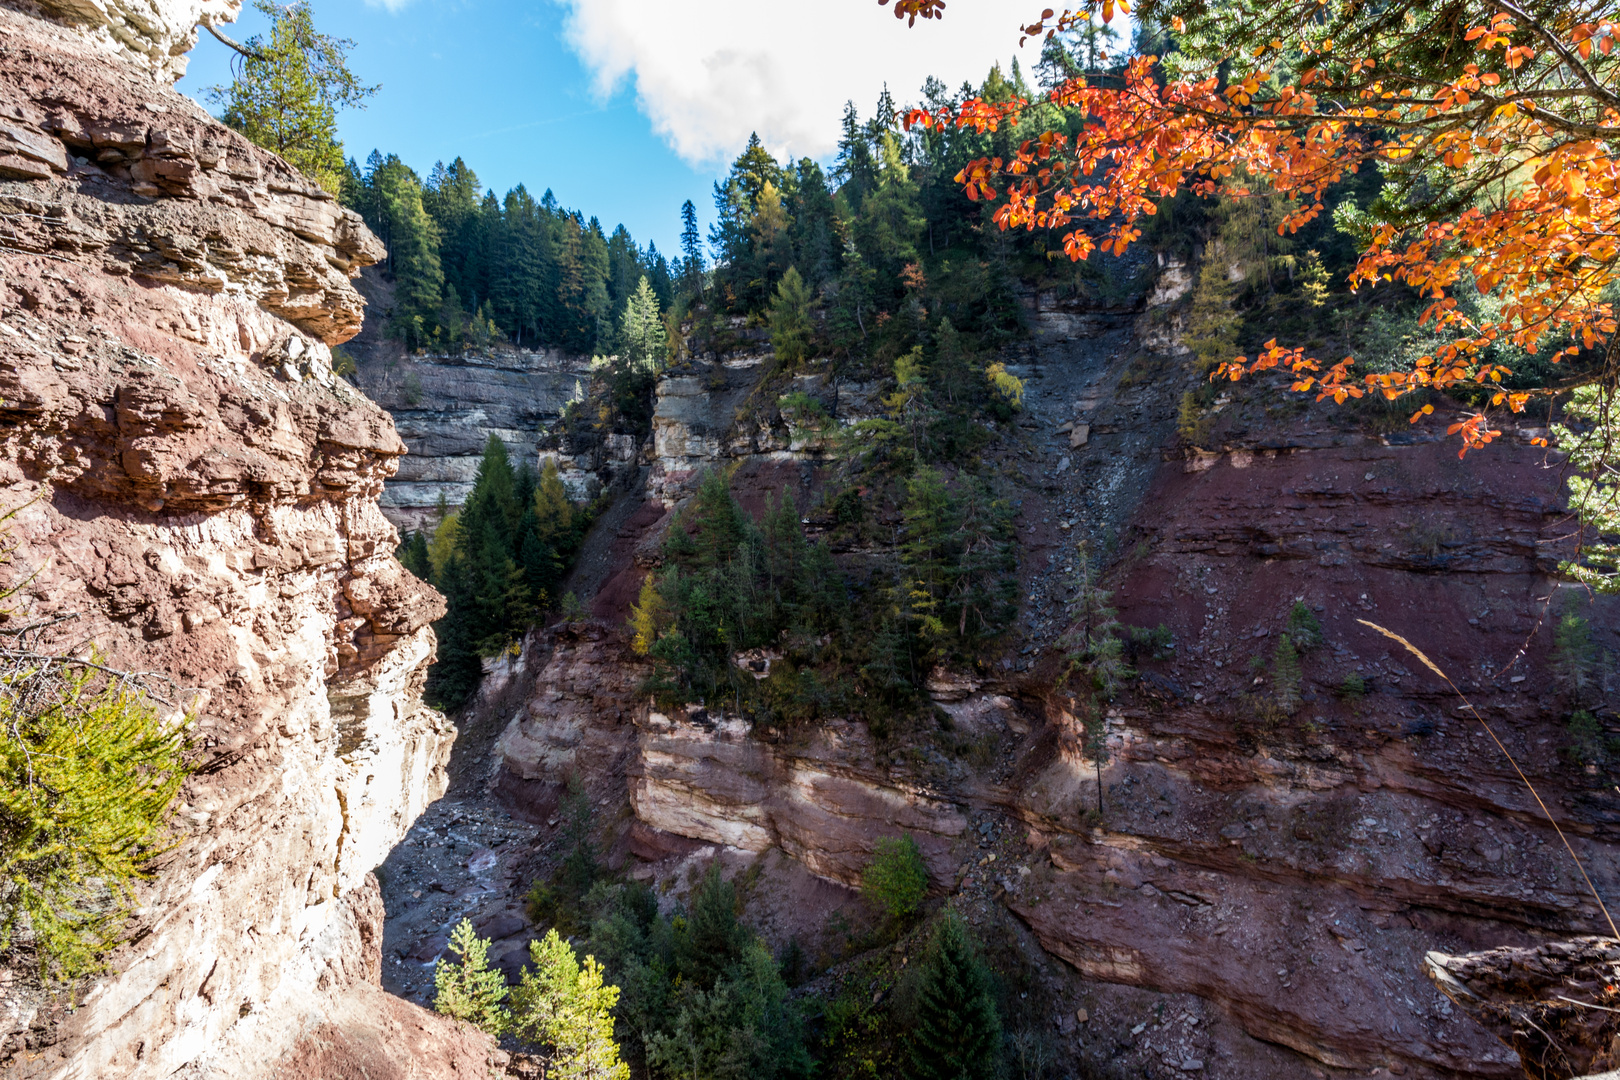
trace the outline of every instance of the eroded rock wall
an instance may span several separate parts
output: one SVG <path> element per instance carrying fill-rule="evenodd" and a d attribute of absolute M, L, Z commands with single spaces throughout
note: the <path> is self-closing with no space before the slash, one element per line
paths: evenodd
<path fill-rule="evenodd" d="M 1565 534 L 1558 474 L 1522 429 L 1461 462 L 1438 422 L 1375 435 L 1349 417 L 1320 414 L 1260 422 L 1225 448 L 1183 451 L 1171 434 L 1181 388 L 1177 321 L 1186 268 L 1170 265 L 1136 325 L 1113 314 L 1040 321 L 1036 342 L 1008 368 L 1026 379 L 1026 412 L 1007 464 L 1023 489 L 1019 529 L 1026 589 L 1017 650 L 979 673 L 938 672 L 928 687 L 980 761 L 954 760 L 926 744 L 879 747 L 861 724 L 826 723 L 809 732 L 768 731 L 699 705 L 665 716 L 635 694 L 641 675 L 623 640 L 591 643 L 591 694 L 614 697 L 611 721 L 582 703 L 579 654 L 541 673 L 534 698 L 501 739 L 500 776 L 542 786 L 578 769 L 601 801 L 613 790 L 632 816 L 627 849 L 644 867 L 676 867 L 696 843 L 745 861 L 776 848 L 825 881 L 853 886 L 879 838 L 907 830 L 920 840 L 936 891 L 1010 911 L 1041 947 L 1080 974 L 1092 1020 L 1052 982 L 1052 1028 L 1125 1062 L 1231 1078 L 1321 1076 L 1380 1069 L 1403 1076 L 1508 1078 L 1520 1074 L 1515 1054 L 1428 984 L 1424 955 L 1548 941 L 1604 927 L 1556 836 L 1502 754 L 1443 684 L 1362 618 L 1413 638 L 1469 695 L 1536 783 L 1604 891 L 1612 888 L 1614 793 L 1568 758 L 1570 698 L 1553 678 L 1551 625 L 1574 599 L 1602 649 L 1616 649 L 1614 607 L 1563 594 L 1552 576 Z M 660 384 L 649 494 L 675 504 L 703 468 L 741 458 L 740 484 L 760 469 L 814 467 L 792 432 L 750 428 L 727 374 L 682 374 Z M 1141 676 L 1096 716 L 1055 691 L 1075 537 L 1119 538 L 1109 586 L 1125 624 L 1168 629 L 1175 649 L 1131 658 Z M 1322 643 L 1303 651 L 1296 704 L 1279 708 L 1276 648 L 1298 604 L 1320 623 Z M 620 601 L 650 565 L 659 515 L 647 514 L 616 540 Z M 576 748 L 610 743 L 630 759 L 622 777 L 594 774 Z M 1180 1020 L 1135 1024 L 1147 991 Z"/>
<path fill-rule="evenodd" d="M 268 1077 L 283 1063 L 363 1057 L 373 1043 L 395 1040 L 393 1075 L 433 1075 L 484 1063 L 490 1047 L 426 1014 L 386 1004 L 377 985 L 381 933 L 376 881 L 370 872 L 443 786 L 453 727 L 419 698 L 442 600 L 392 559 L 397 537 L 376 503 L 404 448 L 388 415 L 330 371 L 330 348 L 358 330 L 364 307 L 348 278 L 383 250 L 352 212 L 154 78 L 194 33 L 197 18 L 227 15 L 229 7 L 152 6 L 150 10 L 85 4 L 66 22 L 0 6 L 0 499 L 14 509 L 12 581 L 34 571 L 21 596 L 25 618 L 60 618 L 43 645 L 66 652 L 94 643 L 115 666 L 142 671 L 171 710 L 191 712 L 199 769 L 178 800 L 179 845 L 162 857 L 107 976 L 79 989 L 71 1010 L 31 985 L 26 949 L 6 957 L 0 1053 L 8 1077 Z M 394 1036 L 409 1026 L 432 1054 L 413 1066 Z M 149 63 L 104 45 L 125 40 L 139 22 Z"/>

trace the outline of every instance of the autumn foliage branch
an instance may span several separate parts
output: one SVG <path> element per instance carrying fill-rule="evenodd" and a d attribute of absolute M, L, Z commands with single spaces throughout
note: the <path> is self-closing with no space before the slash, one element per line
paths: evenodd
<path fill-rule="evenodd" d="M 1362 249 L 1349 284 L 1405 283 L 1428 302 L 1422 320 L 1445 332 L 1443 343 L 1403 373 L 1354 375 L 1352 356 L 1329 366 L 1271 341 L 1256 358 L 1234 357 L 1211 377 L 1234 379 L 1279 367 L 1294 377 L 1293 388 L 1337 401 L 1372 393 L 1394 400 L 1419 389 L 1473 386 L 1494 406 L 1519 412 L 1539 391 L 1512 392 L 1501 385 L 1510 370 L 1482 359 L 1491 344 L 1506 341 L 1531 354 L 1550 348 L 1553 362 L 1606 345 L 1617 326 L 1608 296 L 1620 257 L 1620 91 L 1617 16 L 1602 6 L 1560 6 L 1555 17 L 1490 0 L 1461 10 L 1406 2 L 1370 25 L 1354 8 L 1282 5 L 1185 6 L 1187 21 L 1169 3 L 1156 12 L 1192 47 L 1172 57 L 1133 56 L 1117 79 L 1071 78 L 1052 89 L 1045 101 L 1084 119 L 1078 132 L 1047 131 L 1005 155 L 974 160 L 955 177 L 970 199 L 995 202 L 994 219 L 1001 229 L 1060 230 L 1065 253 L 1079 261 L 1098 250 L 1123 255 L 1161 200 L 1184 190 L 1242 198 L 1268 188 L 1293 202 L 1278 231 L 1293 232 L 1325 211 L 1325 193 L 1350 174 L 1374 164 L 1407 195 L 1361 228 Z M 1032 102 L 971 99 L 952 107 L 910 110 L 906 125 L 994 132 L 1020 122 Z M 1023 26 L 1024 35 L 1052 35 L 1126 8 L 1122 0 L 1092 0 L 1087 6 Z M 1503 299 L 1491 319 L 1470 318 L 1458 305 L 1454 289 L 1464 281 Z M 1451 426 L 1467 451 L 1499 435 L 1482 411 Z"/>

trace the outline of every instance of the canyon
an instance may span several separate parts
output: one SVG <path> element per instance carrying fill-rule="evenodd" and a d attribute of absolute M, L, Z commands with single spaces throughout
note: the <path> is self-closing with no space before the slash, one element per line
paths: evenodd
<path fill-rule="evenodd" d="M 331 348 L 359 331 L 364 305 L 349 279 L 384 252 L 359 219 L 309 181 L 169 88 L 201 20 L 234 18 L 234 3 L 13 6 L 0 7 L 0 262 L 0 477 L 22 613 L 56 623 L 40 647 L 73 653 L 92 642 L 112 666 L 144 672 L 166 711 L 188 720 L 198 767 L 177 802 L 173 847 L 159 858 L 108 975 L 66 994 L 45 994 L 22 954 L 0 977 L 0 1068 L 13 1077 L 328 1076 L 386 1068 L 401 1076 L 483 1073 L 496 1052 L 489 1039 L 386 995 L 378 985 L 383 914 L 373 869 L 443 789 L 454 727 L 419 697 L 442 600 L 393 560 L 397 537 L 376 502 L 405 448 L 387 414 L 331 373 Z"/>
<path fill-rule="evenodd" d="M 1559 585 L 1553 573 L 1569 536 L 1558 479 L 1529 423 L 1462 461 L 1439 423 L 1376 428 L 1363 414 L 1261 409 L 1229 425 L 1217 450 L 1187 446 L 1174 435 L 1176 401 L 1187 382 L 1176 327 L 1186 274 L 1169 265 L 1140 310 L 1032 311 L 1033 338 L 1008 367 L 1026 382 L 1025 411 L 1002 464 L 1019 487 L 1024 643 L 982 671 L 936 671 L 928 686 L 953 735 L 897 747 L 856 722 L 821 723 L 808 732 L 761 728 L 712 704 L 663 713 L 636 694 L 647 673 L 621 629 L 664 530 L 705 469 L 727 469 L 746 507 L 791 490 L 812 535 L 823 526 L 819 487 L 836 462 L 754 395 L 763 366 L 750 352 L 694 359 L 659 382 L 644 479 L 597 525 L 573 582 L 595 619 L 530 634 L 521 657 L 496 664 L 474 715 L 487 731 L 444 815 L 484 813 L 535 823 L 540 836 L 478 842 L 497 875 L 462 891 L 440 854 L 427 872 L 397 853 L 390 863 L 416 898 L 431 876 L 456 902 L 397 920 L 388 945 L 403 966 L 385 977 L 401 994 L 423 993 L 412 967 L 437 954 L 451 919 L 468 913 L 497 937 L 496 954 L 515 972 L 529 936 L 520 896 L 548 864 L 569 782 L 583 783 L 615 866 L 679 896 L 713 858 L 751 881 L 747 915 L 777 948 L 796 940 L 838 967 L 830 919 L 859 918 L 861 874 L 881 837 L 908 833 L 924 853 L 934 891 L 986 929 L 1022 941 L 1042 1005 L 1036 1018 L 1074 1067 L 1153 1075 L 1517 1077 L 1519 1059 L 1429 980 L 1423 956 L 1550 942 L 1607 928 L 1576 868 L 1509 761 L 1460 698 L 1372 623 L 1408 637 L 1450 675 L 1535 783 L 1603 891 L 1615 796 L 1597 770 L 1574 767 L 1550 655 L 1554 622 L 1573 610 L 1613 649 L 1613 602 Z M 1059 685 L 1066 573 L 1080 536 L 1117 552 L 1109 580 L 1123 623 L 1167 631 L 1173 650 L 1136 659 L 1139 676 L 1100 716 L 1084 717 Z M 1319 622 L 1321 643 L 1305 652 L 1300 707 L 1289 716 L 1267 706 L 1267 661 L 1301 606 Z M 812 366 L 794 381 L 845 422 L 875 413 L 871 387 L 841 385 Z"/>
<path fill-rule="evenodd" d="M 200 23 L 235 17 L 231 0 L 141 7 L 57 1 L 0 6 L 0 419 L 0 483 L 29 615 L 61 619 L 52 648 L 99 647 L 112 665 L 154 673 L 168 709 L 190 718 L 199 765 L 111 972 L 70 997 L 44 993 L 21 963 L 0 969 L 0 1069 L 18 1078 L 502 1076 L 510 1061 L 491 1039 L 425 1008 L 450 925 L 473 918 L 510 974 L 540 930 L 523 915 L 523 894 L 555 865 L 570 788 L 583 792 L 606 864 L 675 902 L 713 860 L 746 885 L 743 917 L 775 947 L 801 942 L 825 981 L 847 970 L 865 908 L 857 887 L 879 839 L 906 833 L 919 844 L 935 902 L 952 904 L 1005 957 L 1009 1007 L 1079 1076 L 1514 1078 L 1528 1036 L 1476 1001 L 1526 949 L 1558 956 L 1563 940 L 1609 929 L 1516 768 L 1526 771 L 1603 893 L 1613 893 L 1617 793 L 1600 767 L 1575 765 L 1551 655 L 1555 622 L 1578 610 L 1601 650 L 1617 651 L 1615 601 L 1570 588 L 1555 576 L 1569 534 L 1561 474 L 1527 421 L 1460 461 L 1441 418 L 1389 425 L 1371 411 L 1283 408 L 1235 394 L 1209 448 L 1176 435 L 1177 403 L 1193 382 L 1180 336 L 1189 268 L 1166 259 L 1143 295 L 1110 307 L 1026 297 L 1031 335 L 1004 357 L 1025 388 L 1024 407 L 990 455 L 1018 496 L 1021 621 L 992 662 L 930 675 L 939 732 L 904 743 L 851 718 L 780 730 L 703 701 L 661 711 L 649 701 L 624 622 L 664 533 L 704 472 L 725 469 L 746 508 L 787 490 L 812 537 L 828 528 L 820 496 L 837 465 L 828 440 L 758 392 L 775 370 L 766 336 L 739 326 L 736 350 L 686 358 L 659 379 L 650 433 L 575 447 L 551 427 L 592 386 L 589 359 L 515 350 L 463 357 L 408 357 L 381 338 L 383 248 L 351 210 L 169 88 Z M 453 723 L 421 701 L 443 600 L 393 559 L 399 534 L 464 499 L 490 433 L 528 464 L 556 455 L 573 492 L 602 506 L 569 583 L 586 614 L 531 630 L 517 652 L 488 661 L 480 695 Z M 1108 585 L 1123 623 L 1163 629 L 1172 646 L 1135 655 L 1136 678 L 1094 715 L 1060 688 L 1077 539 L 1108 558 Z M 812 359 L 788 383 L 841 423 L 879 415 L 883 386 L 844 381 Z M 1265 662 L 1303 610 L 1318 624 L 1292 711 L 1273 708 Z M 1477 714 L 1378 625 L 1408 638 L 1449 675 Z M 338 346 L 359 354 L 355 386 L 332 372 Z M 1606 1068 L 1598 1032 L 1581 1065 Z M 1594 945 L 1581 980 L 1611 961 Z"/>

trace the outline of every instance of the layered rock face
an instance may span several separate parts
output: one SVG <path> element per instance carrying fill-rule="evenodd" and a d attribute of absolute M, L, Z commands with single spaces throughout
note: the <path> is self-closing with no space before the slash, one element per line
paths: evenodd
<path fill-rule="evenodd" d="M 0 6 L 0 266 L 0 502 L 12 509 L 13 579 L 37 570 L 21 596 L 30 617 L 63 619 L 43 644 L 66 652 L 94 643 L 114 666 L 146 672 L 152 691 L 191 715 L 199 769 L 179 798 L 176 847 L 161 858 L 110 974 L 83 988 L 70 1012 L 30 988 L 25 966 L 0 981 L 0 1058 L 9 1077 L 168 1077 L 338 1075 L 361 1061 L 373 1076 L 405 1075 L 412 1043 L 441 1068 L 483 1069 L 490 1047 L 422 1012 L 387 1003 L 377 984 L 382 918 L 372 870 L 443 786 L 453 728 L 419 694 L 442 600 L 394 562 L 396 536 L 375 501 L 404 449 L 387 414 L 330 372 L 330 348 L 357 331 L 364 308 L 348 277 L 382 252 L 359 220 L 280 161 L 212 120 L 161 80 L 201 17 L 230 11 L 84 5 L 65 23 Z M 137 62 L 100 44 L 110 38 L 147 59 Z"/>
<path fill-rule="evenodd" d="M 498 781 L 511 803 L 549 806 L 570 771 L 630 812 L 620 849 L 647 873 L 686 873 L 678 858 L 699 842 L 742 863 L 774 848 L 825 881 L 855 885 L 878 839 L 904 830 L 919 840 L 937 891 L 1010 912 L 1046 953 L 1065 960 L 1081 984 L 1049 983 L 1054 1030 L 1130 1066 L 1262 1079 L 1384 1070 L 1402 1076 L 1507 1078 L 1521 1074 L 1517 1056 L 1427 982 L 1424 955 L 1541 942 L 1607 925 L 1513 767 L 1446 686 L 1363 619 L 1408 636 L 1452 675 L 1534 781 L 1603 889 L 1608 888 L 1615 794 L 1567 758 L 1569 701 L 1551 677 L 1552 627 L 1567 601 L 1551 578 L 1563 532 L 1559 482 L 1522 430 L 1462 462 L 1437 425 L 1377 435 L 1328 417 L 1268 424 L 1219 451 L 1170 452 L 1180 351 L 1174 327 L 1187 272 L 1170 266 L 1135 326 L 1112 313 L 1042 321 L 1043 334 L 1011 370 L 1026 379 L 1020 532 L 1026 587 L 1020 648 L 987 672 L 937 672 L 929 685 L 968 761 L 926 744 L 880 747 L 862 725 L 833 721 L 806 732 L 761 731 L 717 708 L 661 714 L 634 697 L 641 676 L 623 641 L 592 640 L 586 680 L 578 649 L 558 650 L 498 745 Z M 814 470 L 790 432 L 756 433 L 730 400 L 746 363 L 720 374 L 672 377 L 659 387 L 651 492 L 674 504 L 702 468 L 739 459 L 738 490 L 776 490 L 774 469 Z M 1132 658 L 1141 676 L 1097 716 L 1055 691 L 1074 536 L 1117 537 L 1121 558 L 1110 582 L 1123 623 L 1168 630 L 1175 648 Z M 647 512 L 625 522 L 596 612 L 618 624 L 666 516 Z M 1616 611 L 1577 598 L 1599 646 L 1612 649 Z M 1304 650 L 1297 684 L 1275 657 L 1290 626 Z M 1301 609 L 1320 625 L 1320 643 L 1299 631 Z M 1137 1025 L 1132 1012 L 1170 1017 Z"/>
<path fill-rule="evenodd" d="M 499 349 L 459 356 L 408 356 L 373 325 L 351 349 L 359 357 L 359 386 L 390 412 L 409 451 L 396 476 L 387 481 L 381 502 L 385 515 L 402 529 L 415 529 L 434 520 L 441 499 L 450 510 L 458 509 L 471 491 L 487 440 L 492 433 L 504 441 L 515 465 L 539 468 L 541 435 L 558 420 L 569 401 L 584 394 L 592 382 L 588 358 L 571 357 L 555 352 Z M 576 462 L 573 455 L 552 453 L 575 497 L 593 498 L 602 486 L 591 461 Z M 637 449 L 633 439 L 609 437 L 604 464 L 619 467 L 631 463 Z M 388 286 L 372 273 L 366 275 L 367 292 L 383 304 L 388 303 Z"/>

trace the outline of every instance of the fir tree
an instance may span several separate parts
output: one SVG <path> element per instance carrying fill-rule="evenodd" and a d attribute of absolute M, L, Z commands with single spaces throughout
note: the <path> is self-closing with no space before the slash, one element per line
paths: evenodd
<path fill-rule="evenodd" d="M 913 1080 L 990 1080 L 997 1075 L 1001 1032 L 1000 1020 L 991 991 L 990 976 L 958 916 L 944 919 L 934 933 L 921 975 L 907 1074 Z"/>
<path fill-rule="evenodd" d="M 222 107 L 221 119 L 257 144 L 276 153 L 335 195 L 343 187 L 345 164 L 342 147 L 336 136 L 336 113 L 345 108 L 360 107 L 379 87 L 363 85 L 347 68 L 347 56 L 355 42 L 318 33 L 309 0 L 297 0 L 284 8 L 270 0 L 254 0 L 255 9 L 272 20 L 269 39 L 257 35 L 246 42 L 242 55 L 233 61 L 235 78 L 229 86 L 210 87 L 207 94 Z"/>
<path fill-rule="evenodd" d="M 692 898 L 683 933 L 676 939 L 675 960 L 680 975 L 699 989 L 709 990 L 735 964 L 741 960 L 753 937 L 750 931 L 739 923 L 736 916 L 737 899 L 735 887 L 721 876 L 719 864 L 715 861 L 710 867 Z"/>

